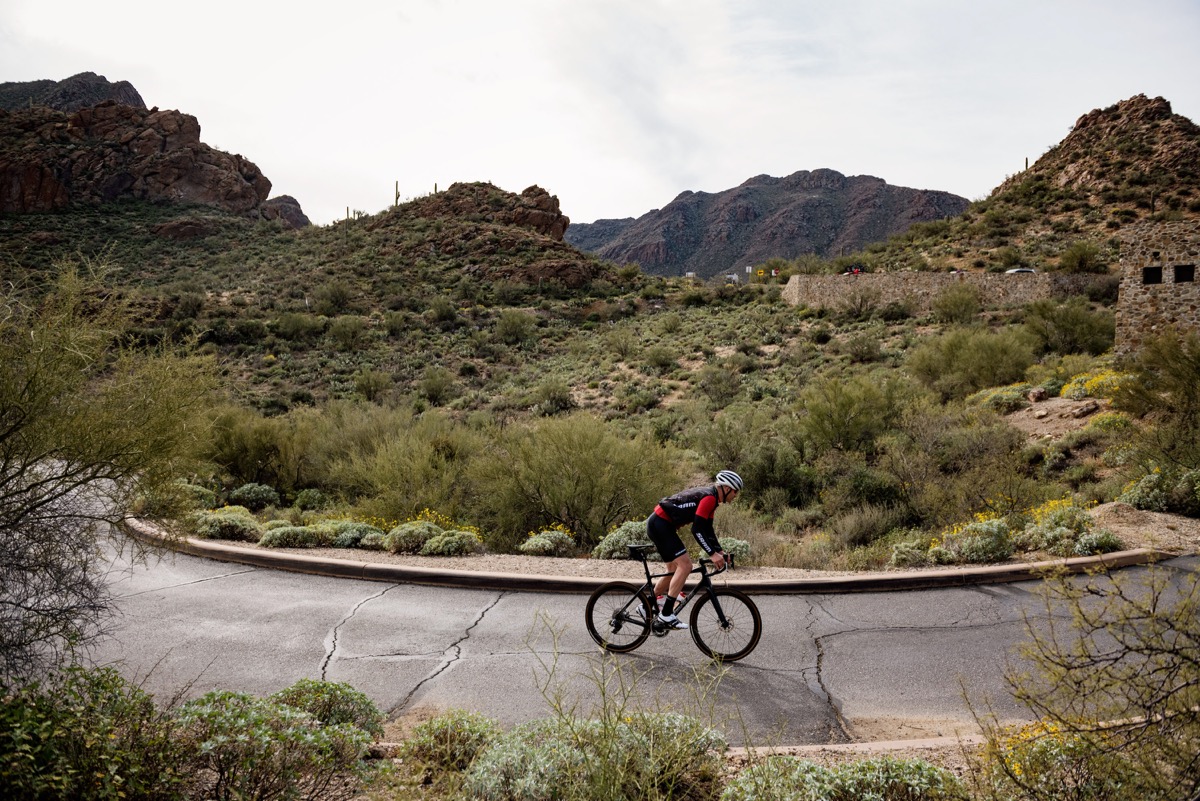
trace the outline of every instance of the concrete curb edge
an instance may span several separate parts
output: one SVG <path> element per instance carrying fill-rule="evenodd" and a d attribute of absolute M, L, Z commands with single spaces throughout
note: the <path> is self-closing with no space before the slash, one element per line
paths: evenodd
<path fill-rule="evenodd" d="M 149 522 L 135 518 L 125 518 L 127 531 L 138 540 L 195 556 L 260 567 L 333 577 L 471 589 L 512 590 L 585 594 L 614 579 L 439 569 L 315 557 L 291 552 L 274 552 L 170 536 Z M 1156 549 L 1144 548 L 1087 557 L 1077 557 L 1040 562 L 927 571 L 909 571 L 790 580 L 726 580 L 719 583 L 742 590 L 768 594 L 817 594 L 895 591 L 960 587 L 1041 579 L 1048 575 L 1089 573 L 1154 563 L 1177 555 Z"/>

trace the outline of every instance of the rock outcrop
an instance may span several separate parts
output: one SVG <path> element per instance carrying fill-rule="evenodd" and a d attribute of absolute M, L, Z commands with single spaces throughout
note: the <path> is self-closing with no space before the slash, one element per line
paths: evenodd
<path fill-rule="evenodd" d="M 773 257 L 789 259 L 811 252 L 827 258 L 852 252 L 905 230 L 915 223 L 956 216 L 967 210 L 969 200 L 944 192 L 897 187 L 871 176 L 846 177 L 834 170 L 800 171 L 784 178 L 759 175 L 732 189 L 715 194 L 686 191 L 661 210 L 652 211 L 636 219 L 599 221 L 569 228 L 565 239 L 580 248 L 620 263 L 638 263 L 646 272 L 663 275 L 681 275 L 691 271 L 704 278 L 762 263 Z"/>
<path fill-rule="evenodd" d="M 0 213 L 23 213 L 52 211 L 74 203 L 97 204 L 128 198 L 209 205 L 245 216 L 288 220 L 297 216 L 265 205 L 272 184 L 250 160 L 211 148 L 200 141 L 200 126 L 196 118 L 178 111 L 137 108 L 110 100 L 69 114 L 44 107 L 0 113 Z"/>
<path fill-rule="evenodd" d="M 104 77 L 91 72 L 83 72 L 60 81 L 47 80 L 0 83 L 0 109 L 11 111 L 30 108 L 34 106 L 43 106 L 62 111 L 75 111 L 95 105 L 108 100 L 137 108 L 145 109 L 146 105 L 138 92 L 128 81 L 110 82 Z"/>

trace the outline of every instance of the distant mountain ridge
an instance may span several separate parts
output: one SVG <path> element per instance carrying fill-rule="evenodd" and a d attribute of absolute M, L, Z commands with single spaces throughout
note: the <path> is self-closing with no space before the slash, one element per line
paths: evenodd
<path fill-rule="evenodd" d="M 60 81 L 45 80 L 0 83 L 0 109 L 14 111 L 38 105 L 69 112 L 93 106 L 106 100 L 111 100 L 120 104 L 142 109 L 148 108 L 139 93 L 128 81 L 110 82 L 104 77 L 92 72 L 83 72 Z"/>
<path fill-rule="evenodd" d="M 789 259 L 812 253 L 828 258 L 857 251 L 908 229 L 912 224 L 961 215 L 971 204 L 967 199 L 946 192 L 893 186 L 874 176 L 847 176 L 830 169 L 797 172 L 782 178 L 762 175 L 751 178 L 737 187 L 717 193 L 684 191 L 665 207 L 635 218 L 570 225 L 564 239 L 580 248 L 619 263 L 638 263 L 645 272 L 662 275 L 682 275 L 692 271 L 703 278 L 760 264 L 774 257 Z"/>

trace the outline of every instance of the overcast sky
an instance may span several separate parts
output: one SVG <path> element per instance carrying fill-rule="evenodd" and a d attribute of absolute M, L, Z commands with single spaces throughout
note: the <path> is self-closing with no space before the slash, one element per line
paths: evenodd
<path fill-rule="evenodd" d="M 536 183 L 559 197 L 564 212 L 575 222 L 638 216 L 665 205 L 683 190 L 720 192 L 756 175 L 831 168 L 847 175 L 871 174 L 896 185 L 948 191 L 977 200 L 1063 139 L 1078 116 L 1141 93 L 1169 99 L 1175 112 L 1200 123 L 1200 0 L 754 0 L 340 0 L 276 2 L 213 0 L 191 3 L 133 0 L 0 0 L 0 82 L 65 78 L 85 70 L 132 83 L 149 106 L 178 109 L 199 118 L 204 143 L 251 159 L 273 183 L 273 195 L 292 194 L 315 223 L 326 224 L 352 210 L 375 213 L 392 204 L 397 180 L 402 201 L 458 181 L 488 181 L 514 193 Z"/>

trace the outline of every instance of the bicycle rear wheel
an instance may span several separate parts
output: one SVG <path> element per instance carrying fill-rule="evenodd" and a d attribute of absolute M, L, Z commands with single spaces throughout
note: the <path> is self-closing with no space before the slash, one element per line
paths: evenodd
<path fill-rule="evenodd" d="M 611 582 L 598 588 L 589 598 L 585 610 L 585 619 L 587 630 L 594 641 L 607 651 L 623 653 L 634 650 L 646 640 L 650 632 L 653 618 L 651 599 L 638 587 L 622 582 Z"/>
<path fill-rule="evenodd" d="M 722 661 L 735 661 L 743 658 L 752 652 L 760 638 L 762 626 L 759 612 L 754 602 L 740 591 L 727 588 L 713 588 L 697 601 L 690 616 L 690 628 L 694 642 L 701 651 L 711 658 Z M 725 623 L 721 622 L 718 606 L 724 617 Z"/>

